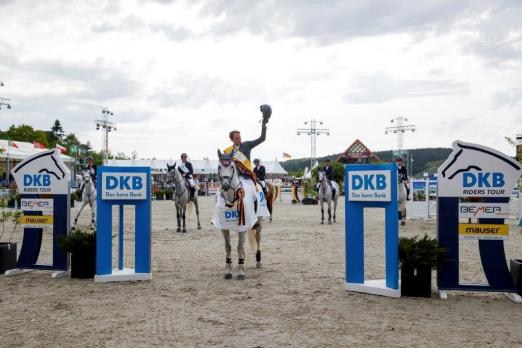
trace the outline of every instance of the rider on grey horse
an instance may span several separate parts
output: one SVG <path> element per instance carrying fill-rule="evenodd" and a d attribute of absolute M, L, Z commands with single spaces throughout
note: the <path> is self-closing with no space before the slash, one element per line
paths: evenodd
<path fill-rule="evenodd" d="M 326 159 L 325 162 L 325 166 L 323 170 L 324 171 L 329 185 L 332 189 L 335 196 L 335 189 L 332 185 L 333 177 L 333 166 L 332 168 L 330 159 Z M 316 186 L 317 190 L 318 192 L 319 190 L 320 184 L 319 182 Z"/>
<path fill-rule="evenodd" d="M 87 164 L 85 168 L 84 167 L 84 171 L 88 171 L 94 184 L 96 184 L 96 173 L 97 169 L 96 165 L 95 165 L 92 157 L 88 157 L 87 160 Z"/>
<path fill-rule="evenodd" d="M 97 169 L 96 165 L 95 165 L 92 157 L 89 157 L 86 159 L 87 163 L 85 167 L 84 165 L 83 172 L 87 172 L 90 176 L 94 187 L 96 187 L 96 175 Z M 80 187 L 77 187 L 77 191 L 80 198 L 81 199 L 83 192 L 85 182 L 83 179 Z"/>
<path fill-rule="evenodd" d="M 407 200 L 410 200 L 409 195 L 410 197 L 410 188 L 408 184 L 408 179 L 407 170 L 405 166 L 403 164 L 402 158 L 399 157 L 395 159 L 398 167 L 398 178 L 399 184 L 404 184 L 406 188 L 407 194 Z"/>
<path fill-rule="evenodd" d="M 254 159 L 254 163 L 255 167 L 254 168 L 254 172 L 258 181 L 262 188 L 263 192 L 266 198 L 267 191 L 266 193 L 266 184 L 265 180 L 266 174 L 266 170 L 264 166 L 260 164 L 260 160 L 258 159 Z"/>
<path fill-rule="evenodd" d="M 187 154 L 182 152 L 181 157 L 182 163 L 178 166 L 178 170 L 182 176 L 186 181 L 189 185 L 190 189 L 190 198 L 193 198 L 195 194 L 195 185 L 193 177 L 193 167 L 191 163 L 187 161 Z"/>

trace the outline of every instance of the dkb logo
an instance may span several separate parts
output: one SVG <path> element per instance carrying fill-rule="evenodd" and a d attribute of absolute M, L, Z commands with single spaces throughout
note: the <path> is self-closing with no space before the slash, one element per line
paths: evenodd
<path fill-rule="evenodd" d="M 36 186 L 47 187 L 51 185 L 51 182 L 50 175 L 46 174 L 35 174 L 31 175 L 26 173 L 23 177 L 24 186 Z"/>
<path fill-rule="evenodd" d="M 382 190 L 386 189 L 386 176 L 381 174 L 373 175 L 375 174 L 366 174 L 362 176 L 354 174 L 352 177 L 352 190 L 358 190 L 362 189 L 367 190 Z"/>
<path fill-rule="evenodd" d="M 232 211 L 225 211 L 224 214 L 226 220 L 229 221 L 237 220 L 239 217 L 239 212 L 236 210 Z"/>
<path fill-rule="evenodd" d="M 106 189 L 111 190 L 117 189 L 119 187 L 120 190 L 139 190 L 143 188 L 142 178 L 137 176 L 106 176 Z M 131 180 L 132 177 L 132 182 Z"/>
<path fill-rule="evenodd" d="M 470 187 L 475 187 L 475 186 L 480 188 L 485 187 L 502 187 L 505 185 L 504 174 L 499 172 L 479 172 L 477 173 L 465 172 L 462 177 L 463 179 L 463 187 L 469 188 Z"/>

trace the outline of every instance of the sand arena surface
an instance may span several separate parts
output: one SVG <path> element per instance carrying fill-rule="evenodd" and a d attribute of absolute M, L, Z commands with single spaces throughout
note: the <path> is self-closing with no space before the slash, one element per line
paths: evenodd
<path fill-rule="evenodd" d="M 153 280 L 148 282 L 95 284 L 92 280 L 51 279 L 49 272 L 33 272 L 13 277 L 0 277 L 0 346 L 5 347 L 29 346 L 54 347 L 90 346 L 131 347 L 152 346 L 201 347 L 212 346 L 249 347 L 434 346 L 444 347 L 451 346 L 467 347 L 484 346 L 513 347 L 522 345 L 522 306 L 514 304 L 500 294 L 451 293 L 449 300 L 410 298 L 393 299 L 344 291 L 344 205 L 340 199 L 337 225 L 320 225 L 320 212 L 317 206 L 297 206 L 290 204 L 289 195 L 283 195 L 283 202 L 277 202 L 274 223 L 265 223 L 263 231 L 263 269 L 255 269 L 255 253 L 247 249 L 247 280 L 223 280 L 225 255 L 223 237 L 209 223 L 214 204 L 214 197 L 200 198 L 202 230 L 197 230 L 194 216 L 189 221 L 189 234 L 175 233 L 175 209 L 172 201 L 154 201 L 152 205 L 152 258 Z M 367 279 L 384 276 L 383 213 L 379 209 L 366 212 L 366 230 Z M 482 280 L 477 247 L 471 242 L 461 249 L 465 261 L 461 268 L 465 280 Z M 510 220 L 512 234 L 505 247 L 508 258 L 522 258 L 522 235 L 514 220 Z M 403 237 L 427 233 L 435 236 L 435 220 L 427 221 L 411 221 L 400 232 Z M 132 213 L 129 209 L 126 213 L 125 254 L 126 266 L 132 266 L 133 248 Z M 41 260 L 48 260 L 50 256 L 50 235 L 45 234 Z M 80 225 L 87 226 L 90 220 L 88 209 L 80 219 Z M 237 252 L 233 246 L 233 262 L 237 266 Z M 15 241 L 21 242 L 21 233 L 17 232 Z M 117 251 L 117 238 L 112 248 Z"/>

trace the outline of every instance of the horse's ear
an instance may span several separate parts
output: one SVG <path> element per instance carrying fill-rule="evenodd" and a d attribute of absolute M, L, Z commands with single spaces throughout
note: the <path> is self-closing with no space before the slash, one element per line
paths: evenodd
<path fill-rule="evenodd" d="M 217 150 L 218 158 L 219 159 L 223 158 L 222 157 L 222 154 L 220 150 L 220 149 Z"/>

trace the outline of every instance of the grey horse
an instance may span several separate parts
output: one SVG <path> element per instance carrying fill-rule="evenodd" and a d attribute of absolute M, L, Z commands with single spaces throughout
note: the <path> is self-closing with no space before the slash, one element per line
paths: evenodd
<path fill-rule="evenodd" d="M 318 193 L 321 210 L 322 217 L 321 218 L 321 224 L 324 224 L 324 204 L 326 201 L 328 208 L 328 224 L 332 224 L 332 219 L 331 202 L 333 201 L 334 204 L 333 209 L 333 222 L 336 223 L 336 211 L 338 199 L 340 194 L 338 185 L 335 181 L 331 181 L 332 187 L 328 184 L 325 172 L 320 170 L 319 175 L 319 191 Z M 333 193 L 332 186 L 335 191 Z"/>
<path fill-rule="evenodd" d="M 233 161 L 226 155 L 222 155 L 219 151 L 218 155 L 220 159 L 218 169 L 218 175 L 221 187 L 218 193 L 227 205 L 237 204 L 238 200 L 238 193 L 242 188 L 242 184 L 239 178 L 237 170 Z M 238 270 L 237 279 L 242 280 L 246 278 L 245 268 L 244 264 L 245 254 L 244 246 L 245 240 L 245 234 L 248 234 L 249 243 L 252 248 L 256 250 L 256 268 L 262 268 L 260 244 L 261 240 L 262 221 L 259 217 L 252 230 L 245 232 L 238 232 L 238 244 L 237 248 L 238 256 Z M 230 232 L 229 230 L 222 230 L 225 242 L 226 259 L 224 279 L 232 279 L 232 263 L 231 254 L 232 250 Z"/>
<path fill-rule="evenodd" d="M 190 198 L 190 190 L 186 181 L 181 175 L 182 174 L 178 171 L 176 163 L 172 166 L 167 164 L 168 176 L 169 180 L 173 181 L 175 186 L 175 199 L 177 223 L 177 232 L 187 233 L 186 224 L 186 215 L 187 207 L 191 201 L 195 207 L 197 220 L 197 225 L 198 231 L 201 227 L 199 216 L 198 195 L 197 187 L 193 198 Z M 181 219 L 182 221 L 182 227 L 181 224 Z"/>
<path fill-rule="evenodd" d="M 81 206 L 74 220 L 73 227 L 74 228 L 76 227 L 79 217 L 86 205 L 89 204 L 91 210 L 91 214 L 92 218 L 90 227 L 93 228 L 95 227 L 95 222 L 96 200 L 96 189 L 94 184 L 88 171 L 84 171 L 81 176 L 82 180 L 81 188 L 82 188 Z"/>
<path fill-rule="evenodd" d="M 400 182 L 399 180 L 398 187 L 398 192 L 397 196 L 398 200 L 398 205 L 399 209 L 398 216 L 401 226 L 405 226 L 406 224 L 406 207 L 407 193 L 406 182 Z"/>

